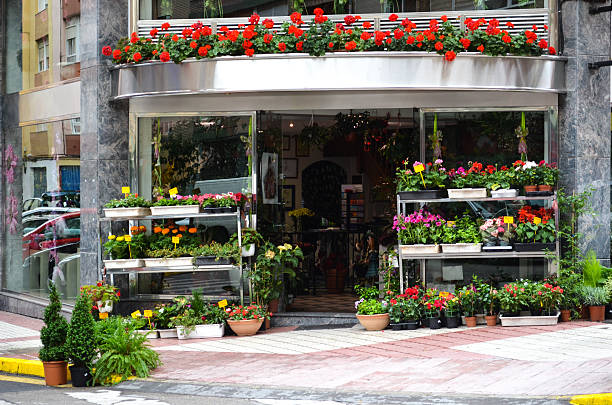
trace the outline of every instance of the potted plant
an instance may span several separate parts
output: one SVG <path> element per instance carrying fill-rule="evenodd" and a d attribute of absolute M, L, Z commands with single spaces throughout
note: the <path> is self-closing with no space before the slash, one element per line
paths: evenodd
<path fill-rule="evenodd" d="M 42 347 L 39 352 L 39 357 L 43 364 L 45 380 L 46 385 L 54 386 L 66 384 L 67 380 L 67 362 L 66 364 L 67 353 L 66 340 L 69 328 L 68 322 L 61 314 L 61 310 L 62 306 L 58 292 L 54 283 L 50 283 L 49 303 L 45 310 L 44 317 L 44 322 L 45 326 L 41 329 L 40 336 Z"/>
<path fill-rule="evenodd" d="M 490 218 L 484 221 L 484 223 L 479 227 L 483 241 L 483 251 L 492 250 L 512 250 L 511 241 L 514 236 L 514 231 L 517 226 L 515 223 L 509 224 L 504 224 L 504 217 L 499 217 L 497 218 Z"/>
<path fill-rule="evenodd" d="M 379 331 L 384 329 L 389 325 L 390 321 L 389 313 L 387 312 L 388 306 L 386 302 L 375 299 L 366 299 L 362 298 L 358 301 L 355 304 L 357 311 L 356 316 L 361 325 L 368 331 Z"/>
<path fill-rule="evenodd" d="M 87 295 L 93 303 L 95 303 L 99 312 L 112 312 L 113 308 L 113 303 L 118 302 L 120 298 L 120 291 L 115 287 L 99 280 L 95 285 L 86 285 L 81 287 L 81 292 Z"/>
<path fill-rule="evenodd" d="M 170 198 L 162 198 L 155 202 L 151 206 L 151 215 L 155 216 L 176 215 L 190 215 L 199 213 L 200 209 L 200 205 L 199 201 L 191 196 L 183 196 L 177 195 Z"/>
<path fill-rule="evenodd" d="M 474 252 L 480 252 L 482 247 L 482 238 L 476 221 L 465 215 L 454 221 L 447 221 L 442 228 L 441 247 L 443 253 L 454 253 L 463 252 L 467 253 Z"/>
<path fill-rule="evenodd" d="M 554 224 L 551 220 L 545 223 L 543 222 L 536 224 L 532 222 L 523 222 L 518 224 L 515 230 L 515 236 L 514 249 L 517 251 L 541 251 L 543 250 L 554 251 L 557 231 Z"/>
<path fill-rule="evenodd" d="M 497 169 L 490 171 L 488 175 L 486 175 L 486 180 L 485 184 L 486 188 L 490 190 L 492 198 L 513 198 L 518 195 L 518 191 L 515 187 L 519 186 L 518 181 L 519 183 L 517 172 L 506 166 L 502 166 L 499 170 Z M 487 166 L 488 169 L 491 166 Z"/>
<path fill-rule="evenodd" d="M 442 239 L 444 220 L 440 215 L 435 215 L 423 209 L 412 213 L 406 217 L 401 215 L 394 217 L 393 227 L 398 233 L 398 238 L 400 245 L 400 250 L 403 255 L 416 255 L 441 252 L 438 244 Z"/>
<path fill-rule="evenodd" d="M 139 310 L 132 312 L 130 321 L 132 328 L 136 333 L 144 336 L 148 339 L 158 339 L 159 337 L 156 323 L 155 314 L 152 310 L 145 310 L 142 314 Z"/>
<path fill-rule="evenodd" d="M 441 319 L 440 321 L 441 310 L 444 309 L 444 299 L 440 297 L 440 294 L 438 290 L 434 288 L 429 288 L 431 289 L 427 289 L 423 296 L 423 302 L 422 300 L 425 316 L 425 321 L 427 326 L 431 329 L 441 329 Z"/>
<path fill-rule="evenodd" d="M 560 288 L 550 285 L 551 293 L 547 305 L 544 296 L 548 288 L 543 285 L 549 283 L 533 282 L 522 280 L 520 282 L 507 284 L 503 288 L 499 290 L 497 296 L 499 300 L 502 311 L 502 315 L 500 317 L 502 326 L 541 326 L 554 325 L 558 323 L 559 312 L 555 310 L 560 293 Z M 531 315 L 521 315 L 520 311 L 527 308 L 531 310 Z M 552 315 L 549 313 L 556 312 Z"/>
<path fill-rule="evenodd" d="M 155 308 L 158 332 L 161 339 L 172 338 L 177 338 L 177 331 L 176 327 L 172 325 L 172 319 L 179 314 L 179 309 L 182 305 L 180 303 L 182 299 L 185 306 L 187 300 L 183 297 L 175 297 L 171 303 L 158 304 Z"/>
<path fill-rule="evenodd" d="M 479 288 L 481 299 L 483 305 L 486 310 L 485 319 L 487 326 L 496 326 L 498 320 L 497 303 L 497 289 L 494 288 L 493 285 L 489 285 L 482 283 Z"/>
<path fill-rule="evenodd" d="M 165 248 L 153 250 L 146 250 L 145 253 L 144 265 L 148 268 L 179 267 L 193 267 L 194 258 L 192 255 L 192 251 L 189 247 L 180 245 L 174 248 Z"/>
<path fill-rule="evenodd" d="M 242 239 L 241 241 L 242 249 L 241 253 L 243 257 L 251 257 L 255 255 L 256 247 L 261 246 L 264 242 L 263 237 L 255 229 L 251 228 L 243 228 L 241 234 Z M 237 234 L 233 234 L 231 238 L 230 237 L 230 242 L 237 242 Z"/>
<path fill-rule="evenodd" d="M 241 252 L 235 239 L 234 240 L 224 244 L 220 244 L 214 241 L 209 244 L 200 246 L 190 251 L 190 255 L 194 257 L 194 263 L 196 266 L 219 265 L 229 265 L 233 263 L 238 263 L 240 260 Z"/>
<path fill-rule="evenodd" d="M 487 197 L 486 180 L 487 171 L 483 170 L 483 164 L 475 161 L 467 171 L 462 167 L 460 167 L 456 170 L 451 170 L 449 174 L 452 188 L 447 189 L 449 198 L 464 199 L 472 199 L 485 198 Z"/>
<path fill-rule="evenodd" d="M 132 229 L 132 235 L 127 235 L 117 236 L 112 234 L 108 236 L 108 240 L 104 244 L 104 250 L 109 259 L 103 261 L 107 269 L 128 268 L 136 268 L 144 266 L 144 261 L 142 260 L 147 243 L 146 229 L 144 226 L 132 227 L 137 229 Z"/>
<path fill-rule="evenodd" d="M 582 299 L 581 300 L 584 305 L 588 306 L 590 322 L 603 322 L 605 319 L 605 306 L 610 300 L 607 290 L 603 287 L 597 286 L 582 285 L 580 291 Z"/>
<path fill-rule="evenodd" d="M 551 194 L 556 186 L 558 179 L 559 172 L 555 164 L 547 164 L 543 159 L 538 165 L 537 171 L 538 185 L 538 191 L 543 192 L 547 192 Z"/>
<path fill-rule="evenodd" d="M 392 330 L 414 330 L 418 328 L 422 310 L 420 289 L 418 285 L 406 288 L 403 294 L 398 294 L 389 299 L 389 314 Z M 387 290 L 388 296 L 392 296 L 391 291 Z"/>
<path fill-rule="evenodd" d="M 476 314 L 479 308 L 480 302 L 478 298 L 478 291 L 475 285 L 472 283 L 471 285 L 465 286 L 460 290 L 459 294 L 461 302 L 461 306 L 465 317 L 465 322 L 468 327 L 474 327 L 477 325 Z"/>
<path fill-rule="evenodd" d="M 264 319 L 269 319 L 271 314 L 261 306 L 257 305 L 241 306 L 243 305 L 235 305 L 226 309 L 227 315 L 227 322 L 231 329 L 239 336 L 248 336 L 255 335 L 263 323 Z"/>
<path fill-rule="evenodd" d="M 442 292 L 441 295 L 444 299 L 444 313 L 446 320 L 446 324 L 447 328 L 457 328 L 459 324 L 459 319 L 460 309 L 461 303 L 459 298 L 453 294 L 448 292 Z"/>
<path fill-rule="evenodd" d="M 506 284 L 502 288 L 498 290 L 497 297 L 500 307 L 501 314 L 505 317 L 518 317 L 520 314 L 521 307 L 526 303 L 523 292 L 516 283 L 512 283 Z"/>
<path fill-rule="evenodd" d="M 71 318 L 70 326 L 67 336 L 67 349 L 68 357 L 71 362 L 70 369 L 72 381 L 72 385 L 76 387 L 83 387 L 88 385 L 92 378 L 91 370 L 96 354 L 96 347 L 95 322 L 91 313 L 92 303 L 89 296 L 85 293 L 81 293 L 75 304 Z"/>
<path fill-rule="evenodd" d="M 446 184 L 448 177 L 446 173 L 446 169 L 442 166 L 443 161 L 439 158 L 433 163 L 424 164 L 416 160 L 411 166 L 407 158 L 396 172 L 397 191 L 401 198 L 410 200 L 437 199 L 444 198 L 445 194 Z"/>
<path fill-rule="evenodd" d="M 524 162 L 520 160 L 518 160 L 513 163 L 513 166 L 518 175 L 518 179 L 522 185 L 527 196 L 531 193 L 537 192 L 539 179 L 538 165 L 535 162 L 531 161 Z"/>
<path fill-rule="evenodd" d="M 136 194 L 128 194 L 122 199 L 112 199 L 104 205 L 104 209 L 103 210 L 106 217 L 111 218 L 136 218 L 151 215 L 151 211 L 149 208 L 151 203 Z"/>

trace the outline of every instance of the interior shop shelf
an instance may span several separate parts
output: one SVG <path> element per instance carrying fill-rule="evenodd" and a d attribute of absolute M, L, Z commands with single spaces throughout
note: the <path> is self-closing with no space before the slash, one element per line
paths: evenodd
<path fill-rule="evenodd" d="M 549 196 L 537 196 L 532 197 L 526 196 L 509 197 L 497 198 L 488 197 L 480 198 L 472 198 L 460 199 L 456 198 L 428 199 L 404 199 L 400 198 L 397 200 L 401 203 L 421 203 L 432 202 L 445 203 L 460 202 L 483 201 L 520 201 L 549 200 L 553 200 L 557 197 L 554 195 Z"/>
<path fill-rule="evenodd" d="M 553 252 L 538 251 L 532 252 L 518 252 L 514 251 L 496 252 L 484 252 L 460 253 L 437 253 L 414 255 L 401 254 L 403 260 L 407 260 L 412 259 L 416 260 L 423 259 L 455 259 L 476 258 L 480 259 L 493 258 L 545 258 Z"/>
<path fill-rule="evenodd" d="M 205 266 L 170 266 L 148 267 L 144 267 L 121 269 L 106 269 L 107 273 L 116 273 L 114 274 L 123 273 L 155 273 L 178 272 L 184 273 L 191 272 L 223 271 L 236 270 L 240 270 L 240 266 L 230 265 L 207 265 Z"/>
<path fill-rule="evenodd" d="M 99 221 L 104 222 L 125 221 L 144 220 L 166 219 L 177 218 L 206 218 L 225 217 L 229 217 L 236 216 L 238 212 L 232 212 L 230 213 L 215 213 L 211 214 L 207 213 L 191 214 L 165 215 L 159 216 L 153 216 L 131 217 L 113 217 L 109 218 L 105 217 L 103 218 L 99 218 Z"/>

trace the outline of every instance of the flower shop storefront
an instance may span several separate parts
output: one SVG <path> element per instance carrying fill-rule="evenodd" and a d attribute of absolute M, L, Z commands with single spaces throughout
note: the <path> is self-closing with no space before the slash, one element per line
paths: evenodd
<path fill-rule="evenodd" d="M 501 167 L 520 159 L 519 142 L 523 142 L 530 160 L 557 163 L 557 94 L 563 90 L 563 59 L 556 57 L 488 57 L 468 54 L 450 62 L 429 53 L 372 53 L 329 54 L 319 58 L 301 55 L 265 55 L 254 58 L 226 57 L 203 61 L 187 60 L 181 64 L 159 63 L 120 66 L 112 72 L 116 99 L 129 99 L 131 165 L 128 185 L 146 199 L 167 194 L 174 187 L 179 195 L 240 192 L 249 198 L 239 226 L 255 228 L 272 241 L 300 243 L 305 256 L 295 281 L 286 286 L 292 296 L 340 293 L 357 281 L 384 277 L 386 265 L 378 263 L 378 254 L 397 244 L 392 224 L 396 208 L 396 169 L 404 161 L 432 162 L 440 154 L 449 169 L 477 161 Z M 498 255 L 488 261 L 473 257 L 457 258 L 402 261 L 406 284 L 419 279 L 436 286 L 469 280 L 475 274 L 510 280 L 522 277 L 541 279 L 552 270 L 544 256 Z M 202 287 L 206 296 L 233 296 L 240 288 L 240 276 L 219 272 L 119 272 L 115 273 L 116 284 L 129 287 L 130 297 L 156 298 L 188 293 L 195 287 Z M 447 214 L 469 211 L 478 218 L 498 218 L 511 202 L 457 202 Z M 202 226 L 210 240 L 224 240 L 236 230 L 236 220 L 217 221 Z M 351 312 L 353 300 L 348 298 L 334 312 Z M 552 208 L 535 200 L 530 209 Z M 524 139 L 516 136 L 520 128 L 527 131 Z M 319 311 L 330 311 L 324 304 Z"/>

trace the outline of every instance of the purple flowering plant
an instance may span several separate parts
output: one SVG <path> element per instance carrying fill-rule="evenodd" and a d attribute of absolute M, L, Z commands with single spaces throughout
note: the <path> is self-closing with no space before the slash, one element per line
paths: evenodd
<path fill-rule="evenodd" d="M 399 240 L 401 245 L 420 244 L 436 244 L 440 242 L 444 233 L 445 220 L 439 215 L 435 215 L 424 209 L 420 209 L 407 216 L 402 215 L 394 216 L 393 229 L 397 231 Z"/>

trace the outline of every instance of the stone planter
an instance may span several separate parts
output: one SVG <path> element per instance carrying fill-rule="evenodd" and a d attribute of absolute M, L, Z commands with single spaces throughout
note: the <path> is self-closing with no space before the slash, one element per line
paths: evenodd
<path fill-rule="evenodd" d="M 402 191 L 398 192 L 398 194 L 402 200 L 430 200 L 441 199 L 446 197 L 446 192 L 443 190 L 421 190 L 417 191 Z"/>
<path fill-rule="evenodd" d="M 109 300 L 105 300 L 107 301 L 96 301 L 96 304 L 100 313 L 108 313 L 112 312 L 113 308 L 113 301 Z"/>
<path fill-rule="evenodd" d="M 177 334 L 179 340 L 191 339 L 214 338 L 219 338 L 224 336 L 225 324 L 206 324 L 202 325 L 196 325 L 194 329 L 188 333 L 185 333 L 185 327 L 179 326 L 176 328 Z"/>
<path fill-rule="evenodd" d="M 126 207 L 124 208 L 105 208 L 103 209 L 105 217 L 110 218 L 134 218 L 147 216 L 151 215 L 151 211 L 149 208 L 137 207 Z"/>
<path fill-rule="evenodd" d="M 388 314 L 365 315 L 355 314 L 360 323 L 366 330 L 371 331 L 379 331 L 384 329 L 390 324 L 390 319 Z"/>
<path fill-rule="evenodd" d="M 255 335 L 263 323 L 263 319 L 250 319 L 246 320 L 226 320 L 231 329 L 239 336 L 248 336 Z"/>
<path fill-rule="evenodd" d="M 552 316 L 524 316 L 510 317 L 501 315 L 500 317 L 501 323 L 503 327 L 522 326 L 548 326 L 557 324 L 560 313 L 561 312 L 557 312 L 557 314 Z"/>
<path fill-rule="evenodd" d="M 487 198 L 487 188 L 465 188 L 463 189 L 448 189 L 449 198 L 454 199 L 466 199 L 483 198 Z"/>
<path fill-rule="evenodd" d="M 481 252 L 482 247 L 482 243 L 459 243 L 455 244 L 441 244 L 442 252 L 445 253 L 472 253 Z"/>
<path fill-rule="evenodd" d="M 491 197 L 494 198 L 513 198 L 518 196 L 518 190 L 514 189 L 498 189 L 500 190 L 491 191 Z"/>
<path fill-rule="evenodd" d="M 173 338 L 177 338 L 178 337 L 176 328 L 172 328 L 174 329 L 162 329 L 158 330 L 159 334 L 159 337 L 162 339 Z"/>
<path fill-rule="evenodd" d="M 193 257 L 181 257 L 177 258 L 148 258 L 144 260 L 145 267 L 176 267 L 180 266 L 182 267 L 189 266 L 193 266 Z"/>
<path fill-rule="evenodd" d="M 107 269 L 120 269 L 135 268 L 144 267 L 144 259 L 118 259 L 116 260 L 103 260 L 104 264 Z"/>
<path fill-rule="evenodd" d="M 440 253 L 440 245 L 430 245 L 418 244 L 416 245 L 400 245 L 400 251 L 402 255 L 412 255 L 433 254 Z"/>
<path fill-rule="evenodd" d="M 198 214 L 200 210 L 199 205 L 179 205 L 175 206 L 163 206 L 151 207 L 151 215 L 154 216 L 179 215 L 187 215 Z"/>

